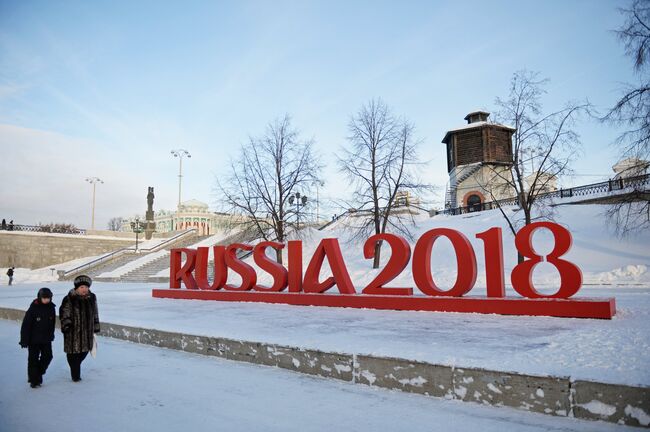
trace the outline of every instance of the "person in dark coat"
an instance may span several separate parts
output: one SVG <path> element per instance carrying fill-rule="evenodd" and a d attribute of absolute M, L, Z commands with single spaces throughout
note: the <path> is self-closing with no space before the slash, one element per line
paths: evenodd
<path fill-rule="evenodd" d="M 3 218 L 1 223 L 1 227 L 0 229 L 2 230 L 6 230 L 7 228 L 7 224 L 5 219 Z"/>
<path fill-rule="evenodd" d="M 53 357 L 52 350 L 52 342 L 55 336 L 54 335 L 56 312 L 55 306 L 52 302 L 52 293 L 50 289 L 44 287 L 39 290 L 36 298 L 31 304 L 24 317 L 21 328 L 21 336 L 19 344 L 23 348 L 28 348 L 28 380 L 32 388 L 40 387 L 42 383 L 42 378 L 46 371 Z"/>
<path fill-rule="evenodd" d="M 74 287 L 63 299 L 59 311 L 62 332 L 64 336 L 64 348 L 70 368 L 72 380 L 76 382 L 81 381 L 80 365 L 92 349 L 94 342 L 94 333 L 100 332 L 100 327 L 96 296 L 90 290 L 92 279 L 84 274 L 75 278 Z"/>
<path fill-rule="evenodd" d="M 11 286 L 12 284 L 14 273 L 15 266 L 14 268 L 13 266 L 9 268 L 6 273 L 9 278 L 9 280 L 8 285 Z"/>

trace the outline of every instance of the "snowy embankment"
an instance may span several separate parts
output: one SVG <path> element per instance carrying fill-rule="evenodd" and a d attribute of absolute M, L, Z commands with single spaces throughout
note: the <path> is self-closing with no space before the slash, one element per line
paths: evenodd
<path fill-rule="evenodd" d="M 572 248 L 563 258 L 576 264 L 582 271 L 584 285 L 621 285 L 650 287 L 650 232 L 646 231 L 627 238 L 618 238 L 607 226 L 604 214 L 605 207 L 600 205 L 569 205 L 556 207 L 555 221 L 568 229 L 574 238 Z M 510 284 L 509 276 L 517 261 L 517 253 L 514 243 L 514 238 L 504 218 L 498 210 L 455 216 L 438 215 L 432 218 L 425 214 L 415 216 L 415 224 L 410 227 L 414 239 L 409 241 L 412 251 L 418 238 L 424 233 L 434 228 L 450 228 L 462 232 L 470 241 L 475 252 L 478 271 L 476 285 L 469 295 L 485 295 L 485 268 L 484 243 L 475 235 L 494 227 L 501 227 L 503 234 L 503 251 L 506 285 Z M 308 265 L 310 258 L 322 238 L 338 238 L 346 265 L 358 292 L 376 277 L 390 257 L 390 248 L 384 243 L 380 269 L 372 270 L 372 260 L 366 260 L 363 256 L 363 242 L 351 240 L 354 226 L 358 223 L 358 219 L 347 217 L 322 231 L 311 229 L 302 231 L 304 268 Z M 444 289 L 450 288 L 456 280 L 456 256 L 449 240 L 440 237 L 436 242 L 431 254 L 432 272 L 437 285 Z M 533 279 L 541 292 L 552 293 L 557 291 L 559 277 L 555 267 L 545 261 L 535 268 Z M 553 237 L 547 230 L 539 230 L 533 236 L 533 244 L 539 255 L 546 255 L 554 248 Z M 410 264 L 388 286 L 414 287 Z M 259 282 L 270 285 L 271 277 L 257 267 L 251 257 L 246 261 L 256 268 Z M 321 280 L 331 274 L 326 259 L 321 276 Z M 229 284 L 241 281 L 237 274 L 229 274 Z M 513 208 L 505 208 L 507 214 L 514 214 Z M 274 253 L 268 249 L 269 257 Z"/>

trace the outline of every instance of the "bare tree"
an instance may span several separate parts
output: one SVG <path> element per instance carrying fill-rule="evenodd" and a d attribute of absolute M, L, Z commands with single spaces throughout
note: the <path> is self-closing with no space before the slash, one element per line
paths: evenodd
<path fill-rule="evenodd" d="M 625 126 L 629 128 L 617 140 L 624 156 L 646 157 L 650 152 L 650 80 L 648 74 L 648 53 L 650 49 L 650 2 L 637 0 L 632 5 L 631 9 L 619 9 L 625 18 L 625 22 L 621 28 L 616 31 L 619 40 L 624 44 L 627 55 L 634 59 L 634 69 L 639 79 L 636 85 L 628 85 L 623 95 L 611 110 L 607 114 L 603 120 L 616 124 Z"/>
<path fill-rule="evenodd" d="M 120 217 L 114 217 L 109 220 L 107 226 L 108 230 L 113 231 L 120 231 L 122 224 L 122 218 Z"/>
<path fill-rule="evenodd" d="M 251 232 L 265 240 L 284 242 L 289 229 L 296 226 L 298 214 L 289 201 L 292 194 L 308 191 L 313 181 L 318 179 L 321 167 L 312 149 L 313 140 L 302 140 L 297 130 L 292 127 L 290 117 L 286 115 L 267 126 L 266 133 L 258 138 L 250 137 L 248 143 L 242 146 L 239 157 L 231 162 L 229 174 L 222 180 L 217 179 L 217 192 L 223 205 L 241 216 L 236 222 L 242 230 Z M 277 261 L 282 264 L 282 253 L 278 250 Z"/>
<path fill-rule="evenodd" d="M 396 198 L 400 192 L 416 192 L 431 189 L 428 185 L 419 182 L 416 177 L 416 168 L 418 164 L 417 149 L 418 142 L 414 136 L 414 126 L 405 120 L 394 117 L 384 102 L 380 99 L 372 100 L 362 107 L 349 123 L 349 141 L 352 149 L 342 149 L 343 154 L 339 159 L 340 171 L 344 173 L 354 187 L 350 205 L 356 209 L 353 239 L 364 239 L 370 235 L 384 233 L 390 230 L 412 239 L 409 227 L 413 221 L 411 212 L 396 212 L 397 203 Z M 379 267 L 382 242 L 376 242 L 373 268 Z"/>
<path fill-rule="evenodd" d="M 589 110 L 589 103 L 567 103 L 564 108 L 548 113 L 543 113 L 541 101 L 548 80 L 539 78 L 538 73 L 523 70 L 515 73 L 511 81 L 509 95 L 506 99 L 496 98 L 496 105 L 500 108 L 498 120 L 515 128 L 512 138 L 512 152 L 513 162 L 509 170 L 491 169 L 492 177 L 483 187 L 492 195 L 513 234 L 523 225 L 527 225 L 538 219 L 548 219 L 552 216 L 540 199 L 560 175 L 570 174 L 570 164 L 577 155 L 580 143 L 577 133 L 572 129 L 579 114 Z M 506 213 L 495 198 L 490 183 L 495 183 L 510 189 L 514 194 L 523 213 L 523 219 L 515 220 L 513 213 Z M 537 211 L 537 216 L 533 213 L 534 207 Z"/>
<path fill-rule="evenodd" d="M 637 0 L 632 3 L 630 9 L 619 9 L 625 19 L 624 23 L 616 32 L 619 39 L 624 45 L 626 54 L 634 60 L 634 69 L 639 79 L 635 85 L 627 85 L 622 96 L 603 118 L 605 122 L 627 128 L 617 139 L 616 143 L 620 149 L 621 156 L 646 159 L 650 156 L 650 77 L 648 73 L 648 56 L 650 49 L 650 2 Z M 621 197 L 621 202 L 611 205 L 607 212 L 608 219 L 619 235 L 623 236 L 633 232 L 650 228 L 650 195 L 647 187 L 638 186 L 631 193 Z"/>

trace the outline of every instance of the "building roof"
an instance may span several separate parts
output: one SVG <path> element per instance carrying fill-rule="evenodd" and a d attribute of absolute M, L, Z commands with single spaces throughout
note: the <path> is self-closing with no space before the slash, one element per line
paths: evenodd
<path fill-rule="evenodd" d="M 510 126 L 500 124 L 496 123 L 492 123 L 484 121 L 477 122 L 466 124 L 456 128 L 448 130 L 443 138 L 442 143 L 447 143 L 449 138 L 451 134 L 464 130 L 486 127 L 489 126 L 509 130 L 514 132 L 516 129 Z M 472 113 L 467 116 L 472 114 Z"/>
<path fill-rule="evenodd" d="M 199 207 L 208 208 L 208 204 L 202 202 L 195 199 L 191 199 L 180 204 L 181 207 Z"/>
<path fill-rule="evenodd" d="M 490 114 L 489 112 L 481 110 L 478 110 L 468 113 L 464 119 L 469 121 L 470 117 L 477 114 L 484 114 L 487 116 L 491 115 Z"/>

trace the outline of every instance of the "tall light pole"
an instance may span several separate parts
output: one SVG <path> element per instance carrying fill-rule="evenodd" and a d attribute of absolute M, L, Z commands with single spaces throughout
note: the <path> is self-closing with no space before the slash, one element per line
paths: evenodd
<path fill-rule="evenodd" d="M 302 195 L 298 192 L 294 193 L 291 193 L 289 197 L 289 202 L 291 206 L 295 201 L 296 205 L 297 226 L 297 230 L 299 230 L 299 225 L 300 221 L 299 216 L 300 207 L 302 204 L 303 208 L 307 203 L 308 197 L 304 195 Z"/>
<path fill-rule="evenodd" d="M 178 207 L 180 207 L 181 201 L 181 191 L 182 169 L 182 161 L 184 156 L 188 157 L 186 158 L 191 158 L 190 154 L 187 150 L 183 149 L 174 149 L 176 150 L 171 150 L 171 154 L 175 157 L 179 157 L 179 186 L 178 203 Z"/>
<path fill-rule="evenodd" d="M 91 227 L 94 231 L 95 209 L 95 204 L 96 188 L 96 184 L 99 183 L 103 184 L 104 182 L 100 178 L 96 177 L 89 177 L 91 178 L 86 178 L 85 181 L 86 181 L 93 185 L 92 211 Z"/>

